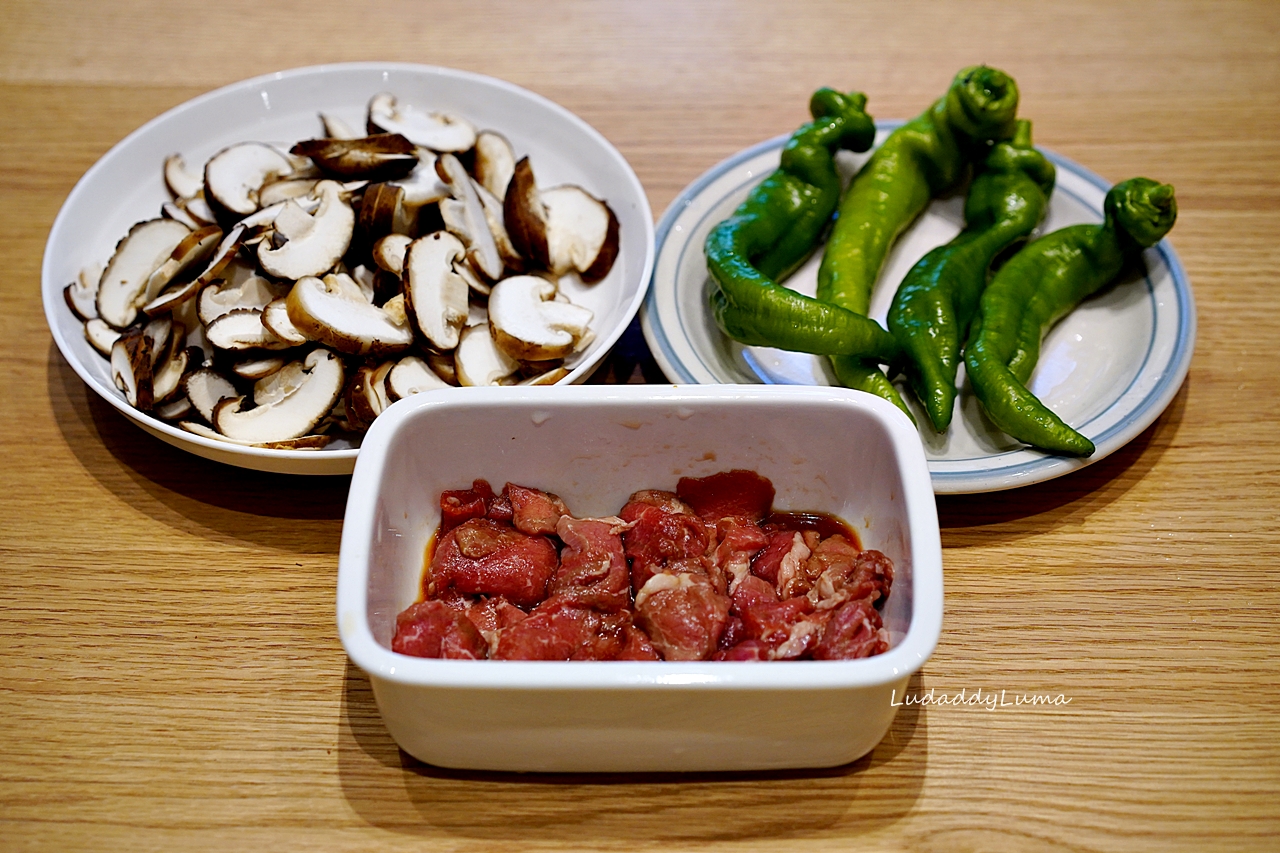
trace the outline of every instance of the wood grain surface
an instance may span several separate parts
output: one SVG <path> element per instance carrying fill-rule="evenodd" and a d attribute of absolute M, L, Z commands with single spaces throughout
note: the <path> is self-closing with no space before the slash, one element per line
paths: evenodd
<path fill-rule="evenodd" d="M 963 851 L 1276 849 L 1280 842 L 1280 392 L 1280 5 L 1269 2 L 571 2 L 187 3 L 0 0 L 0 390 L 0 842 L 2 850 L 857 850 Z M 525 86 L 570 108 L 606 135 L 634 165 L 657 215 L 687 183 L 724 157 L 803 122 L 808 94 L 819 85 L 866 90 L 873 116 L 906 117 L 921 111 L 960 67 L 985 61 L 1015 76 L 1038 141 L 1113 181 L 1141 173 L 1176 185 L 1181 216 L 1171 236 L 1196 294 L 1199 327 L 1191 373 L 1166 413 L 1126 448 L 1075 475 L 1008 493 L 939 499 L 947 590 L 944 637 L 910 690 L 1063 694 L 1071 703 L 1052 708 L 906 707 L 871 755 L 833 771 L 717 775 L 570 777 L 459 773 L 424 766 L 399 751 L 382 726 L 366 677 L 347 662 L 334 628 L 334 584 L 347 479 L 301 479 L 245 472 L 197 459 L 151 439 L 87 390 L 54 347 L 41 310 L 39 269 L 49 227 L 76 179 L 112 145 L 148 119 L 204 91 L 260 73 L 348 59 L 412 61 L 480 71 Z"/>

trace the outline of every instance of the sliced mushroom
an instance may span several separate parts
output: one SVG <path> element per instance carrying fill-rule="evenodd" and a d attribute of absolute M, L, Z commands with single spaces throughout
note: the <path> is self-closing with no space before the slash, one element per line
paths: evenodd
<path fill-rule="evenodd" d="M 453 387 L 459 384 L 457 376 L 455 360 L 451 351 L 447 353 L 428 350 L 423 356 L 429 367 L 447 383 Z"/>
<path fill-rule="evenodd" d="M 286 363 L 285 358 L 277 356 L 253 359 L 237 362 L 232 366 L 231 370 L 238 377 L 252 381 L 257 381 L 272 376 L 283 368 Z"/>
<path fill-rule="evenodd" d="M 304 334 L 341 352 L 356 355 L 377 355 L 394 353 L 408 348 L 414 342 L 410 325 L 398 323 L 384 310 L 367 301 L 357 285 L 347 277 L 332 276 L 324 280 L 311 276 L 297 281 L 287 297 L 287 311 L 290 321 Z"/>
<path fill-rule="evenodd" d="M 284 296 L 287 291 L 269 280 L 255 274 L 250 274 L 237 282 L 228 282 L 216 283 L 204 289 L 199 298 L 198 307 L 200 320 L 207 326 L 222 316 L 236 309 L 264 310 L 271 302 Z"/>
<path fill-rule="evenodd" d="M 147 304 L 155 299 L 168 284 L 173 281 L 194 265 L 206 263 L 217 247 L 223 236 L 222 230 L 216 225 L 209 225 L 190 232 L 181 240 L 168 257 L 148 278 L 143 298 Z"/>
<path fill-rule="evenodd" d="M 547 235 L 552 271 L 559 275 L 572 269 L 577 271 L 584 282 L 592 283 L 604 278 L 612 267 L 620 248 L 619 223 L 611 208 L 604 202 L 577 186 L 565 185 L 541 192 L 541 197 L 548 213 L 548 230 Z"/>
<path fill-rule="evenodd" d="M 584 307 L 567 302 L 555 301 L 557 290 L 553 283 L 538 276 L 523 275 L 507 278 L 495 285 L 489 299 L 489 319 L 495 344 L 511 358 L 527 361 L 541 361 L 562 358 L 576 350 L 589 333 L 592 312 Z"/>
<path fill-rule="evenodd" d="M 86 267 L 81 270 L 75 281 L 67 285 L 63 292 L 65 301 L 76 317 L 82 321 L 88 321 L 98 317 L 96 306 L 97 293 L 103 270 L 100 265 L 95 264 Z"/>
<path fill-rule="evenodd" d="M 361 232 L 366 240 L 372 242 L 385 235 L 396 233 L 413 237 L 416 230 L 416 223 L 410 221 L 408 214 L 402 204 L 404 191 L 401 186 L 390 183 L 371 184 L 366 190 L 361 203 L 358 224 Z"/>
<path fill-rule="evenodd" d="M 156 405 L 168 402 L 181 392 L 181 382 L 189 364 L 190 354 L 188 350 L 178 347 L 155 370 L 152 383 L 153 400 Z"/>
<path fill-rule="evenodd" d="M 280 298 L 272 301 L 263 308 L 262 323 L 270 331 L 279 338 L 295 346 L 307 343 L 311 339 L 293 324 L 289 317 L 286 299 Z"/>
<path fill-rule="evenodd" d="M 272 146 L 257 142 L 243 142 L 225 148 L 217 153 L 206 163 L 204 175 L 204 197 L 215 213 L 233 221 L 256 211 L 260 206 L 258 194 L 260 188 L 270 180 L 290 175 L 296 167 L 290 158 Z"/>
<path fill-rule="evenodd" d="M 495 346 L 488 324 L 480 324 L 464 328 L 454 355 L 456 373 L 459 384 L 465 386 L 480 386 L 497 385 L 517 372 L 520 363 Z"/>
<path fill-rule="evenodd" d="M 289 178 L 270 182 L 262 187 L 259 193 L 259 203 L 265 208 L 290 199 L 297 199 L 310 195 L 319 181 L 315 178 Z"/>
<path fill-rule="evenodd" d="M 192 198 L 200 194 L 204 185 L 202 177 L 190 171 L 187 167 L 183 158 L 180 154 L 172 154 L 165 159 L 163 169 L 164 180 L 168 189 L 176 199 L 187 199 Z"/>
<path fill-rule="evenodd" d="M 562 366 L 558 366 L 544 372 L 538 373 L 521 380 L 518 384 L 522 386 L 540 386 L 556 384 L 568 375 L 570 371 L 566 368 Z"/>
<path fill-rule="evenodd" d="M 192 217 L 201 225 L 215 224 L 217 219 L 212 209 L 203 196 L 203 191 L 201 194 L 189 199 L 183 199 L 178 202 L 180 206 L 188 216 Z"/>
<path fill-rule="evenodd" d="M 381 133 L 354 139 L 342 139 L 326 138 L 302 141 L 293 146 L 290 153 L 308 157 L 328 176 L 347 180 L 366 179 L 374 182 L 398 179 L 409 175 L 419 163 L 414 144 L 398 133 Z"/>
<path fill-rule="evenodd" d="M 165 312 L 172 312 L 179 306 L 199 294 L 223 272 L 235 257 L 241 246 L 245 228 L 242 224 L 238 224 L 225 234 L 200 274 L 187 282 L 171 287 L 146 304 L 143 308 L 144 312 L 152 316 Z"/>
<path fill-rule="evenodd" d="M 149 411 L 153 404 L 152 384 L 153 372 L 152 340 L 143 333 L 141 326 L 134 326 L 124 331 L 112 346 L 111 355 L 111 367 L 113 382 L 124 393 L 128 404 L 143 411 Z"/>
<path fill-rule="evenodd" d="M 416 215 L 417 211 L 425 205 L 435 203 L 449 196 L 449 185 L 441 180 L 436 169 L 437 154 L 429 149 L 416 147 L 417 165 L 409 175 L 392 182 L 404 189 L 404 195 L 401 202 L 408 213 Z"/>
<path fill-rule="evenodd" d="M 382 269 L 398 276 L 402 275 L 404 267 L 405 257 L 412 238 L 404 234 L 390 233 L 374 242 L 372 253 L 374 262 Z"/>
<path fill-rule="evenodd" d="M 435 347 L 442 350 L 450 350 L 458 345 L 459 335 L 468 315 L 468 287 L 454 267 L 465 257 L 465 248 L 458 238 L 447 232 L 434 232 L 412 242 L 406 253 L 402 282 L 406 310 L 413 328 Z"/>
<path fill-rule="evenodd" d="M 186 417 L 193 411 L 193 407 L 189 399 L 184 395 L 180 394 L 162 404 L 157 404 L 152 411 L 154 415 L 166 421 L 176 421 Z"/>
<path fill-rule="evenodd" d="M 538 190 L 531 166 L 526 156 L 517 164 L 504 201 L 504 222 L 515 249 L 522 255 L 558 276 L 575 269 L 585 283 L 598 281 L 608 274 L 619 251 L 619 222 L 609 206 L 575 185 L 564 185 L 545 190 Z"/>
<path fill-rule="evenodd" d="M 370 132 L 398 133 L 406 137 L 415 144 L 439 152 L 460 152 L 469 150 L 475 144 L 477 132 L 474 126 L 467 120 L 457 116 L 436 112 L 426 113 L 412 106 L 399 104 L 395 96 L 388 93 L 381 93 L 373 97 L 369 105 L 367 123 Z"/>
<path fill-rule="evenodd" d="M 151 353 L 152 365 L 154 366 L 168 356 L 172 344 L 176 343 L 180 346 L 182 341 L 177 341 L 175 331 L 185 336 L 185 330 L 175 329 L 170 317 L 166 315 L 152 319 L 142 326 L 142 333 L 148 339 Z"/>
<path fill-rule="evenodd" d="M 97 292 L 96 306 L 98 316 L 118 329 L 124 329 L 134 322 L 145 299 L 147 283 L 152 273 L 168 259 L 174 250 L 190 232 L 186 226 L 173 220 L 158 218 L 135 224 L 120 242 L 102 275 Z"/>
<path fill-rule="evenodd" d="M 209 342 L 215 347 L 223 351 L 240 352 L 255 350 L 280 350 L 292 347 L 291 343 L 278 337 L 262 323 L 262 310 L 237 308 L 219 317 L 207 326 L 205 333 Z"/>
<path fill-rule="evenodd" d="M 165 202 L 161 208 L 161 213 L 163 217 L 177 221 L 185 225 L 192 230 L 196 230 L 207 224 L 199 221 L 188 213 L 186 209 L 173 202 Z"/>
<path fill-rule="evenodd" d="M 197 411 L 207 421 L 211 423 L 214 409 L 221 400 L 235 397 L 238 393 L 233 383 L 223 375 L 210 368 L 205 367 L 191 371 L 182 380 L 183 391 Z"/>
<path fill-rule="evenodd" d="M 505 197 L 507 187 L 514 171 L 516 161 L 513 146 L 502 134 L 489 130 L 484 130 L 477 134 L 475 146 L 474 172 L 477 182 L 499 200 Z"/>
<path fill-rule="evenodd" d="M 324 130 L 325 136 L 334 139 L 353 139 L 358 138 L 362 135 L 343 119 L 331 113 L 320 112 L 320 117 Z"/>
<path fill-rule="evenodd" d="M 503 261 L 497 245 L 488 223 L 476 184 L 456 157 L 450 154 L 443 154 L 437 162 L 437 170 L 441 177 L 449 183 L 452 197 L 441 201 L 439 207 L 447 229 L 459 237 L 467 247 L 467 256 L 476 270 L 491 281 L 499 279 L 503 271 Z"/>
<path fill-rule="evenodd" d="M 316 185 L 315 193 L 320 197 L 320 203 L 314 214 L 312 227 L 301 238 L 289 240 L 277 249 L 265 242 L 258 245 L 257 257 L 264 271 L 273 276 L 293 280 L 321 274 L 332 268 L 346 252 L 351 242 L 355 216 L 351 206 L 343 197 L 343 187 L 335 182 L 325 180 Z"/>
<path fill-rule="evenodd" d="M 505 268 L 514 271 L 522 271 L 525 266 L 524 260 L 515 247 L 506 228 L 503 201 L 481 185 L 477 184 L 476 189 L 481 202 L 487 224 L 497 247 Z"/>
<path fill-rule="evenodd" d="M 95 317 L 86 321 L 84 325 L 86 339 L 102 356 L 110 357 L 113 345 L 119 338 L 121 333 L 99 318 Z"/>
<path fill-rule="evenodd" d="M 396 362 L 389 361 L 378 365 L 365 365 L 358 368 L 349 381 L 343 396 L 345 411 L 349 423 L 357 429 L 367 429 L 373 422 L 390 404 L 385 388 L 386 375 L 394 368 Z"/>
<path fill-rule="evenodd" d="M 343 386 L 343 370 L 341 361 L 334 353 L 318 348 L 310 353 L 303 364 L 301 381 L 292 386 L 279 397 L 245 411 L 243 396 L 220 401 L 214 408 L 212 423 L 219 433 L 235 440 L 257 443 L 283 441 L 306 435 L 326 416 L 340 396 Z"/>
<path fill-rule="evenodd" d="M 231 439 L 211 428 L 197 422 L 183 422 L 179 424 L 182 429 L 200 437 L 240 446 L 282 450 L 311 450 L 323 448 L 333 440 L 331 436 L 315 434 L 301 436 L 285 440 L 260 442 Z"/>
<path fill-rule="evenodd" d="M 386 377 L 386 394 L 389 401 L 394 402 L 413 395 L 434 389 L 450 387 L 448 383 L 432 370 L 426 361 L 416 356 L 408 356 L 393 365 Z"/>

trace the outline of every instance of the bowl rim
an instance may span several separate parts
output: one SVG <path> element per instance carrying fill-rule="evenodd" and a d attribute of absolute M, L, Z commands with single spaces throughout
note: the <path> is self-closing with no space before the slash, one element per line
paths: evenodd
<path fill-rule="evenodd" d="M 621 309 L 621 320 L 607 335 L 600 338 L 593 356 L 577 365 L 562 382 L 573 383 L 585 381 L 601 364 L 640 312 L 651 280 L 656 251 L 652 209 L 645 190 L 629 161 L 603 134 L 571 110 L 542 95 L 506 80 L 475 72 L 443 66 L 406 62 L 358 61 L 301 66 L 234 81 L 181 102 L 140 125 L 104 152 L 78 179 L 62 203 L 47 235 L 41 265 L 41 291 L 46 324 L 61 355 L 86 385 L 132 422 L 180 448 L 233 465 L 287 473 L 334 473 L 333 466 L 352 466 L 360 448 L 293 450 L 249 447 L 202 437 L 132 407 L 114 387 L 107 387 L 83 365 L 59 325 L 59 314 L 69 310 L 52 269 L 56 262 L 54 247 L 81 196 L 89 192 L 88 186 L 136 141 L 200 106 L 243 90 L 297 78 L 332 74 L 398 72 L 458 79 L 502 89 L 532 101 L 564 118 L 597 143 L 620 168 L 620 176 L 638 203 L 637 217 L 643 228 L 644 257 L 635 294 Z M 304 466 L 316 460 L 323 453 L 324 469 L 310 472 L 289 467 L 289 462 Z M 284 463 L 286 468 L 272 467 L 272 463 Z"/>
<path fill-rule="evenodd" d="M 925 458 L 913 425 L 894 405 L 871 395 L 849 389 L 803 386 L 722 385 L 629 386 L 558 386 L 514 389 L 517 393 L 498 397 L 491 388 L 469 388 L 462 394 L 425 393 L 395 403 L 376 421 L 366 437 L 365 451 L 356 462 L 344 518 L 339 557 L 336 616 L 340 639 L 351 661 L 373 678 L 403 685 L 428 688 L 619 690 L 655 687 L 675 689 L 835 689 L 880 686 L 903 681 L 926 662 L 940 638 L 943 612 L 943 585 L 941 547 L 935 500 Z M 776 666 L 742 662 L 554 661 L 465 661 L 416 658 L 393 652 L 376 641 L 367 620 L 369 546 L 376 523 L 376 501 L 371 499 L 389 462 L 388 448 L 401 427 L 423 409 L 477 404 L 543 408 L 565 404 L 651 401 L 668 405 L 713 400 L 755 401 L 782 397 L 798 404 L 845 406 L 882 424 L 898 456 L 912 547 L 912 618 L 905 637 L 889 652 L 870 658 L 846 661 L 791 661 Z"/>

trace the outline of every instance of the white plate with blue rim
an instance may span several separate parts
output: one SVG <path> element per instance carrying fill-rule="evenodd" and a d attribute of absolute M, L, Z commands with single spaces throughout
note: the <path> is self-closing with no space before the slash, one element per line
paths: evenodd
<path fill-rule="evenodd" d="M 1172 401 L 1187 374 L 1194 346 L 1196 318 L 1191 288 L 1176 254 L 1166 239 L 1144 253 L 1145 273 L 1125 278 L 1088 299 L 1049 331 L 1029 387 L 1045 404 L 1094 442 L 1097 451 L 1087 459 L 1061 457 L 1035 450 L 1005 435 L 986 418 L 965 379 L 963 364 L 956 382 L 960 390 L 952 423 L 946 434 L 937 434 L 908 389 L 899 387 L 916 417 L 936 494 L 959 494 L 997 491 L 1050 480 L 1107 457 L 1143 432 Z M 719 331 L 707 309 L 711 283 L 702 253 L 706 236 L 777 166 L 785 135 L 741 151 L 700 176 L 671 203 L 657 226 L 657 253 L 652 282 L 640 317 L 651 352 L 668 379 L 677 384 L 836 384 L 827 359 L 802 353 L 738 344 Z M 963 227 L 963 193 L 935 200 L 893 247 L 873 293 L 870 315 L 883 324 L 898 282 L 928 250 L 953 238 Z M 1057 182 L 1039 235 L 1078 223 L 1101 222 L 1108 182 L 1064 157 L 1044 151 L 1057 167 Z M 811 297 L 815 293 L 820 250 L 784 284 Z M 847 179 L 860 167 L 868 155 L 839 152 L 838 162 Z M 878 121 L 877 145 L 898 124 Z"/>

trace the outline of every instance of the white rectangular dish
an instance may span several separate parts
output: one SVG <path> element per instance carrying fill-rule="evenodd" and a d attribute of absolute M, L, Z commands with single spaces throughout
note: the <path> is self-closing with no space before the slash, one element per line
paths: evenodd
<path fill-rule="evenodd" d="M 811 386 L 701 386 L 583 386 L 449 390 L 416 395 L 389 408 L 372 426 L 357 461 L 346 510 L 339 566 L 337 617 L 340 636 L 350 659 L 369 675 L 379 709 L 393 738 L 405 751 L 425 762 L 451 768 L 551 772 L 707 771 L 838 766 L 870 752 L 887 731 L 896 710 L 890 699 L 926 661 L 940 636 L 943 594 L 938 520 L 926 461 L 914 428 L 891 404 L 860 392 Z M 883 551 L 895 562 L 895 582 L 882 614 L 891 649 L 875 657 L 851 661 L 705 662 L 531 662 L 435 660 L 403 656 L 390 650 L 396 615 L 419 598 L 427 544 L 439 524 L 439 493 L 485 478 L 497 488 L 507 481 L 554 492 L 578 515 L 611 515 L 640 488 L 672 489 L 680 476 L 698 477 L 736 468 L 752 469 L 774 482 L 776 509 L 827 512 L 848 521 L 866 547 Z"/>

